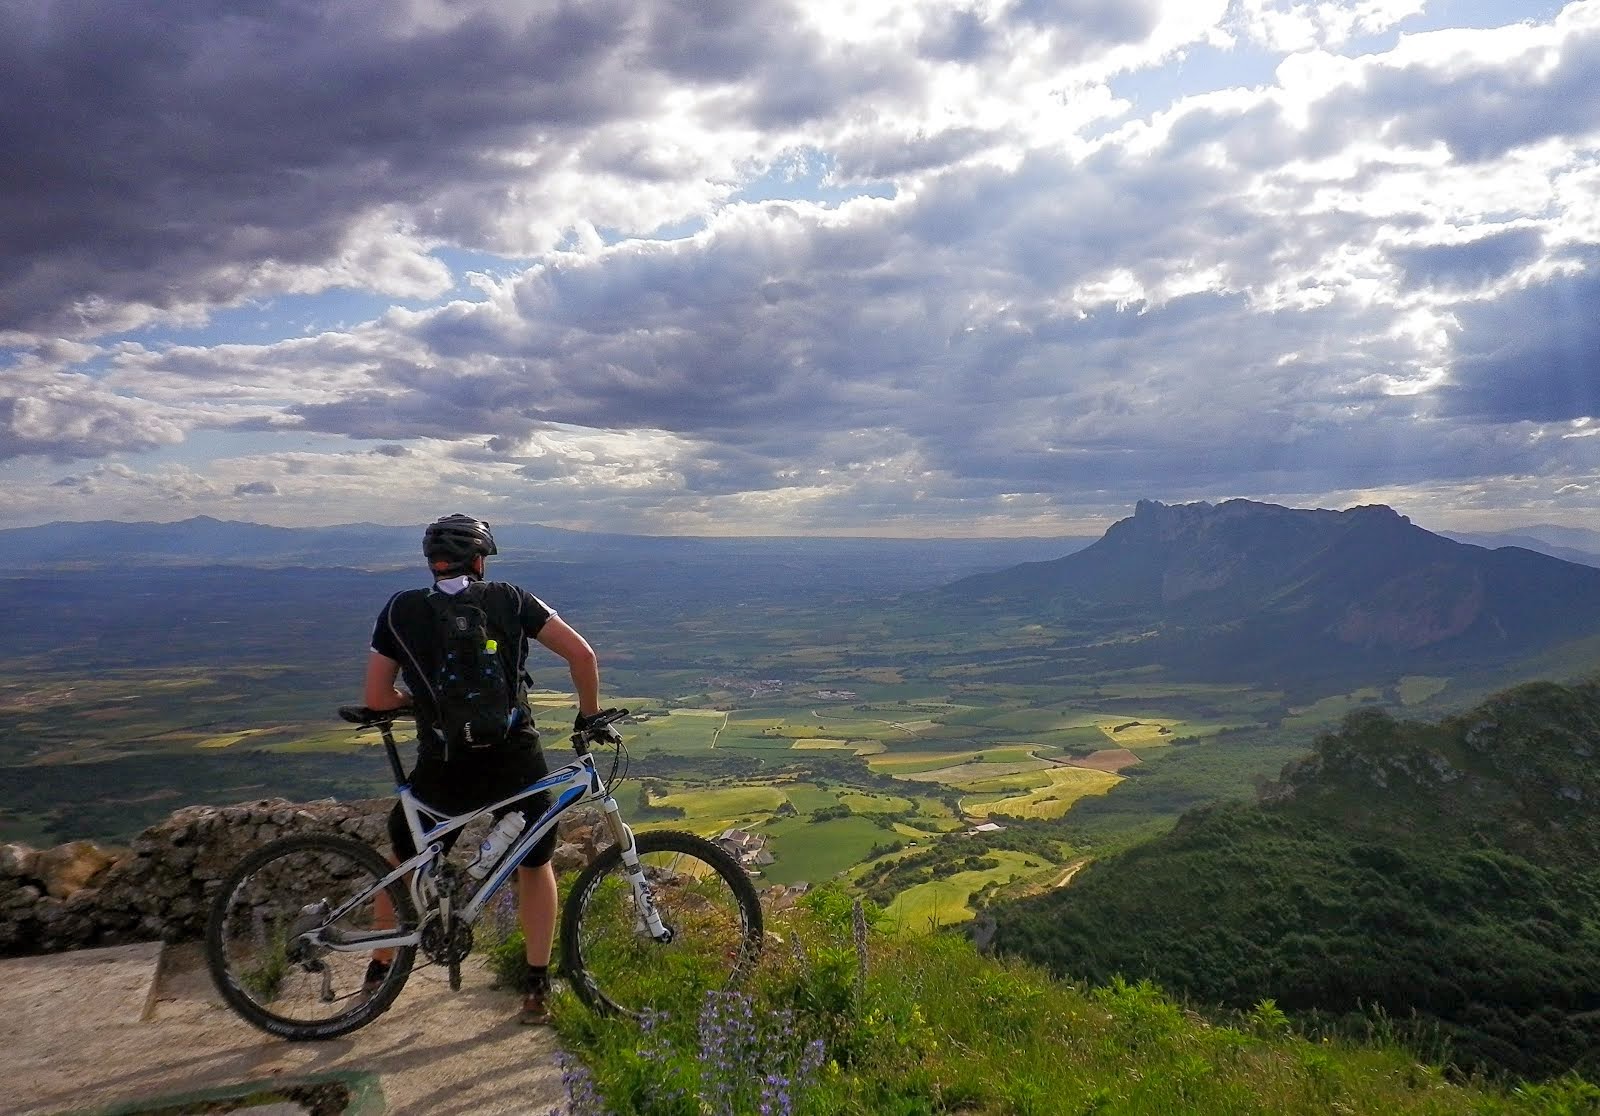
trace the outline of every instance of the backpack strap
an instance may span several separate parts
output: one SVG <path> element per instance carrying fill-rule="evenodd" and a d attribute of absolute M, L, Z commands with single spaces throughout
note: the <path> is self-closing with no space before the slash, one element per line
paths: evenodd
<path fill-rule="evenodd" d="M 394 620 L 394 608 L 397 601 L 407 590 L 393 596 L 385 610 L 385 621 L 391 635 L 410 661 L 414 673 L 428 690 L 432 706 L 437 710 L 438 704 L 438 697 L 427 677 L 426 673 L 411 647 L 402 636 Z M 436 590 L 430 589 L 423 591 L 430 593 Z"/>
<path fill-rule="evenodd" d="M 440 699 L 423 667 L 411 646 L 403 637 L 394 619 L 394 607 L 399 598 L 411 590 L 395 594 L 385 611 L 386 624 L 395 641 L 410 661 L 414 674 L 428 691 L 434 722 L 438 717 L 441 703 Z M 422 717 L 417 718 L 419 734 L 424 730 L 432 732 L 443 751 L 443 759 L 449 760 L 449 743 L 435 723 L 425 723 Z M 431 610 L 431 603 L 426 600 L 426 595 L 438 592 L 434 587 L 421 591 Z"/>

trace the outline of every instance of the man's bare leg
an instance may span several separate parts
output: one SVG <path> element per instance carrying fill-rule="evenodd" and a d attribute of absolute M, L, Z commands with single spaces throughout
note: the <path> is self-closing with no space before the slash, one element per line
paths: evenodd
<path fill-rule="evenodd" d="M 556 879 L 551 865 L 547 863 L 534 868 L 518 867 L 518 915 L 525 939 L 525 958 L 531 974 L 520 1019 L 522 1023 L 537 1024 L 548 1022 L 547 996 L 549 988 L 548 973 L 554 935 L 558 897 Z"/>
<path fill-rule="evenodd" d="M 373 929 L 394 929 L 397 921 L 393 905 L 386 888 L 374 896 L 374 908 Z M 373 951 L 371 959 L 387 967 L 392 961 L 394 952 L 392 948 L 380 948 Z M 397 866 L 399 862 L 391 854 L 388 859 L 391 866 Z"/>

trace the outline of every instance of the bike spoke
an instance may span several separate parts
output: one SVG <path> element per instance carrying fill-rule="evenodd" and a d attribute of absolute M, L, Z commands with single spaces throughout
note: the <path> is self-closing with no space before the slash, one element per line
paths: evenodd
<path fill-rule="evenodd" d="M 637 1015 L 647 1010 L 693 1010 L 706 990 L 726 988 L 741 977 L 753 961 L 760 945 L 761 923 L 759 907 L 746 874 L 736 863 L 703 839 L 680 833 L 651 833 L 638 837 L 639 854 L 651 897 L 669 937 L 662 941 L 652 936 L 621 859 L 613 850 L 596 861 L 575 886 L 563 924 L 563 959 L 579 996 L 598 1009 Z"/>
<path fill-rule="evenodd" d="M 226 883 L 214 906 L 208 932 L 208 956 L 217 985 L 235 1009 L 257 1026 L 288 1038 L 330 1037 L 374 1018 L 397 993 L 409 971 L 413 947 L 379 949 L 368 944 L 375 932 L 414 921 L 408 898 L 399 884 L 389 886 L 390 909 L 382 910 L 373 889 L 388 868 L 372 849 L 336 836 L 289 838 L 252 854 Z M 369 962 L 380 957 L 391 962 L 387 979 L 367 985 Z M 361 942 L 361 949 L 333 948 L 333 942 Z"/>

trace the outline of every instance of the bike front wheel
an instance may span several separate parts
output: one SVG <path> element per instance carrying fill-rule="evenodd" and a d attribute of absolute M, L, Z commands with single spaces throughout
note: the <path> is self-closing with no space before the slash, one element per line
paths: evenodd
<path fill-rule="evenodd" d="M 272 1034 L 291 1040 L 327 1039 L 345 1034 L 371 1021 L 391 1005 L 408 978 L 416 955 L 414 945 L 380 950 L 364 946 L 362 939 L 392 928 L 399 933 L 414 931 L 418 923 L 414 905 L 401 880 L 380 891 L 376 885 L 393 869 L 372 847 L 349 838 L 324 833 L 285 837 L 255 850 L 230 874 L 213 902 L 207 926 L 207 961 L 213 981 L 228 1004 L 250 1023 Z M 383 954 L 389 958 L 387 972 L 369 981 L 369 963 Z"/>
<path fill-rule="evenodd" d="M 658 831 L 636 835 L 635 843 L 650 897 L 669 933 L 662 941 L 650 936 L 618 846 L 608 848 L 583 870 L 573 887 L 562 915 L 561 952 L 563 967 L 573 991 L 593 1011 L 639 1018 L 647 1011 L 697 1011 L 707 991 L 725 989 L 737 983 L 755 963 L 763 941 L 763 922 L 759 901 L 748 875 L 732 857 L 704 838 L 683 832 Z"/>

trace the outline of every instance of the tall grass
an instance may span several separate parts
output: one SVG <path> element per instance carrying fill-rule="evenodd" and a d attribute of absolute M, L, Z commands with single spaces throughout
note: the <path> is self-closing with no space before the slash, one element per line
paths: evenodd
<path fill-rule="evenodd" d="M 770 936 L 761 967 L 741 989 L 720 991 L 637 1024 L 594 1017 L 565 994 L 556 1001 L 556 1024 L 563 1043 L 576 1057 L 566 1066 L 570 1116 L 606 1113 L 663 1116 L 984 1114 L 1264 1114 L 1542 1114 L 1600 1113 L 1600 1090 L 1576 1078 L 1523 1088 L 1453 1080 L 1392 1044 L 1310 1039 L 1298 1034 L 1270 1001 L 1230 1024 L 1204 1019 L 1145 982 L 1092 987 L 1062 984 L 1032 966 L 984 958 L 957 936 L 896 937 L 868 927 L 847 895 L 832 887 L 814 890 L 799 908 L 769 915 Z"/>

